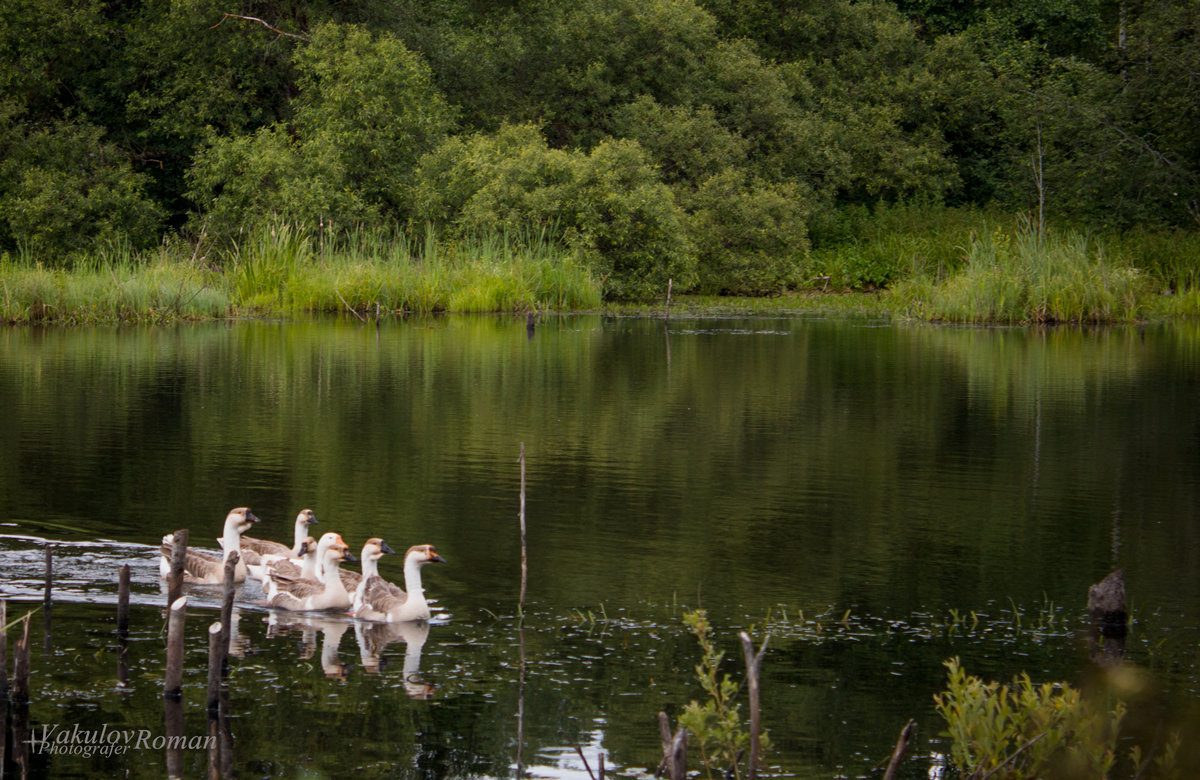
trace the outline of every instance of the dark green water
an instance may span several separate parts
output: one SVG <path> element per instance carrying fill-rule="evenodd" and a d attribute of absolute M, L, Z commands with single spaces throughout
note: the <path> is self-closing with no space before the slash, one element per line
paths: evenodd
<path fill-rule="evenodd" d="M 815 778 L 872 776 L 909 717 L 919 721 L 905 777 L 936 775 L 945 747 L 930 697 L 945 685 L 941 660 L 958 654 L 972 673 L 1079 681 L 1087 669 L 1083 608 L 1088 585 L 1124 567 L 1135 617 L 1128 655 L 1156 672 L 1175 701 L 1200 695 L 1200 326 L 1086 332 L 968 329 L 803 319 L 699 320 L 660 321 L 572 317 L 544 319 L 530 335 L 523 319 L 478 317 L 388 322 L 378 329 L 355 322 L 244 323 L 156 328 L 0 329 L 0 587 L 12 618 L 41 603 L 43 539 L 59 541 L 48 655 L 42 612 L 35 615 L 32 725 L 164 732 L 161 594 L 153 545 L 166 532 L 188 526 L 195 545 L 217 536 L 228 508 L 247 504 L 264 520 L 259 535 L 288 540 L 294 514 L 306 506 L 354 547 L 378 534 L 396 548 L 433 542 L 450 564 L 425 571 L 438 616 L 425 635 L 399 637 L 378 652 L 351 619 L 286 627 L 246 589 L 239 619 L 242 653 L 231 665 L 228 732 L 237 776 L 506 777 L 516 773 L 519 712 L 523 713 L 521 759 L 534 777 L 586 777 L 574 746 L 628 777 L 654 771 L 659 755 L 656 715 L 702 696 L 692 673 L 699 654 L 680 617 L 698 603 L 708 610 L 733 674 L 741 676 L 736 631 L 772 634 L 763 669 L 764 722 L 775 744 L 766 761 L 776 774 Z M 114 756 L 30 755 L 31 776 L 164 775 L 168 756 L 151 744 Z M 207 735 L 203 697 L 206 629 L 215 618 L 213 594 L 194 591 L 189 612 L 184 734 Z M 135 599 L 126 686 L 117 686 L 115 572 L 123 561 L 133 566 Z M 520 444 L 526 446 L 529 579 L 524 632 L 518 631 Z M 181 756 L 187 777 L 205 774 L 207 752 L 189 749 Z M 383 561 L 383 574 L 401 578 L 395 561 Z"/>

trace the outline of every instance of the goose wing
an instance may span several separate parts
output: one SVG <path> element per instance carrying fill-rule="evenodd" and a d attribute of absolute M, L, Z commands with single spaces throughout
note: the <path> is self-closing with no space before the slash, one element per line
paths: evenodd
<path fill-rule="evenodd" d="M 291 557 L 293 549 L 277 541 L 259 539 L 251 537 L 242 536 L 240 540 L 240 548 L 243 552 L 247 551 L 251 551 L 260 555 L 270 555 L 286 557 Z"/>
<path fill-rule="evenodd" d="M 221 557 L 208 551 L 188 549 L 184 562 L 184 576 L 196 579 L 208 579 L 215 570 L 223 566 L 223 561 Z"/>
<path fill-rule="evenodd" d="M 402 606 L 407 601 L 408 596 L 402 589 L 378 576 L 370 576 L 365 584 L 363 591 L 363 602 L 369 609 L 383 613 L 387 613 Z"/>
<path fill-rule="evenodd" d="M 271 581 L 275 594 L 268 603 L 275 604 L 275 598 L 285 595 L 301 601 L 311 596 L 322 594 L 325 589 L 324 583 L 297 578 L 289 577 L 272 572 Z"/>

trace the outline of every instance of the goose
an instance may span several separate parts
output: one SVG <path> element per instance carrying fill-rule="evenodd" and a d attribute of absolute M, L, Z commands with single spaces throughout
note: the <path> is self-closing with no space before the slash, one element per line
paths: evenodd
<path fill-rule="evenodd" d="M 276 560 L 283 558 L 299 559 L 303 555 L 301 547 L 308 534 L 308 526 L 319 523 L 311 509 L 304 509 L 297 515 L 294 526 L 294 543 L 291 548 L 279 542 L 243 536 L 240 541 L 240 550 L 248 565 L 260 565 L 262 556 L 271 556 Z"/>
<path fill-rule="evenodd" d="M 207 551 L 187 548 L 184 570 L 184 581 L 195 584 L 221 584 L 224 580 L 224 565 L 231 551 L 238 549 L 241 534 L 260 520 L 246 507 L 239 507 L 230 511 L 226 517 L 222 540 L 224 551 L 222 555 Z M 160 550 L 160 575 L 164 580 L 170 575 L 173 538 L 173 533 L 163 537 L 163 544 Z M 246 576 L 246 563 L 240 556 L 233 573 L 235 582 L 243 582 Z"/>
<path fill-rule="evenodd" d="M 320 570 L 318 557 L 321 551 L 316 540 L 309 536 L 304 539 L 299 548 L 301 554 L 298 561 L 290 557 L 282 557 L 269 554 L 261 557 L 258 564 L 247 564 L 247 571 L 249 577 L 265 582 L 273 571 L 288 577 L 310 580 L 315 582 L 319 580 Z"/>
<path fill-rule="evenodd" d="M 354 615 L 364 620 L 380 622 L 404 622 L 430 619 L 430 611 L 421 582 L 421 568 L 428 563 L 444 563 L 445 561 L 430 544 L 415 545 L 406 551 L 404 567 L 405 591 L 383 579 L 378 573 L 377 562 L 383 555 L 392 551 L 382 539 L 373 538 L 364 545 L 362 564 L 363 571 L 362 580 L 355 594 Z"/>
<path fill-rule="evenodd" d="M 320 583 L 272 573 L 266 581 L 269 605 L 292 611 L 312 611 L 334 609 L 349 609 L 353 600 L 344 586 L 338 573 L 338 568 L 344 560 L 356 560 L 339 534 L 332 534 L 333 540 L 326 546 L 325 536 L 317 547 L 322 548 L 322 573 Z"/>

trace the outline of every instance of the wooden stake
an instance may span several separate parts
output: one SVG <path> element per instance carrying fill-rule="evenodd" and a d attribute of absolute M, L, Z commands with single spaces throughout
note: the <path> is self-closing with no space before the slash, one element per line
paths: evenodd
<path fill-rule="evenodd" d="M 759 670 L 769 637 L 765 638 L 759 652 L 755 654 L 753 644 L 747 632 L 741 632 L 739 636 L 741 640 L 747 670 L 750 716 L 750 738 L 751 738 L 747 780 L 755 780 L 757 776 L 758 761 L 760 753 L 761 741 Z"/>
<path fill-rule="evenodd" d="M 528 565 L 527 560 L 526 529 L 526 474 L 525 447 L 522 441 L 520 449 L 520 489 L 519 516 L 521 540 L 521 578 L 519 604 L 519 614 L 523 615 L 524 606 L 526 595 Z"/>
<path fill-rule="evenodd" d="M 681 727 L 672 735 L 670 727 L 670 722 L 666 713 L 660 711 L 659 716 L 660 737 L 663 753 L 663 758 L 655 774 L 660 777 L 665 771 L 669 780 L 685 780 L 687 772 L 686 768 L 687 762 L 686 756 L 687 730 Z"/>
<path fill-rule="evenodd" d="M 223 585 L 223 598 L 220 616 L 221 632 L 220 636 L 221 650 L 221 671 L 222 675 L 226 674 L 232 629 L 232 611 L 236 584 L 234 580 L 236 566 L 240 557 L 238 552 L 234 551 L 229 556 L 225 563 Z"/>
<path fill-rule="evenodd" d="M 14 647 L 14 669 L 11 693 L 13 702 L 20 704 L 28 703 L 30 699 L 30 655 L 29 638 L 32 613 L 27 613 L 22 620 L 21 636 Z"/>
<path fill-rule="evenodd" d="M 902 758 L 916 725 L 914 720 L 910 719 L 902 730 L 896 744 L 888 766 L 882 780 L 894 780 L 895 774 L 899 767 Z"/>
<path fill-rule="evenodd" d="M 183 701 L 179 698 L 172 697 L 164 700 L 165 760 L 167 777 L 173 780 L 184 776 L 183 768 L 184 722 Z"/>
<path fill-rule="evenodd" d="M 52 573 L 53 569 L 52 556 L 52 545 L 48 543 L 45 548 L 45 569 L 44 592 L 44 602 L 48 607 L 52 598 Z"/>
<path fill-rule="evenodd" d="M 168 577 L 168 588 L 167 605 L 170 609 L 182 593 L 183 577 L 188 541 L 188 529 L 180 529 L 173 533 L 173 539 L 170 571 Z"/>
<path fill-rule="evenodd" d="M 219 707 L 219 701 L 222 675 L 224 670 L 225 654 L 222 645 L 222 638 L 225 633 L 222 622 L 218 621 L 211 624 L 208 630 L 209 637 L 208 646 L 209 656 L 207 690 L 207 709 L 210 719 L 216 717 Z"/>
<path fill-rule="evenodd" d="M 128 564 L 122 564 L 119 573 L 118 596 L 117 627 L 118 633 L 123 636 L 128 635 L 129 615 L 130 581 L 130 568 Z"/>
<path fill-rule="evenodd" d="M 182 695 L 182 685 L 184 642 L 185 612 L 187 603 L 187 596 L 181 596 L 173 602 L 170 608 L 168 618 L 166 665 L 164 692 L 164 697 L 171 699 L 180 699 Z"/>
<path fill-rule="evenodd" d="M 673 283 L 673 279 L 669 279 L 668 284 L 664 317 L 665 320 L 669 320 Z"/>
<path fill-rule="evenodd" d="M 8 660 L 7 621 L 7 601 L 0 598 L 0 702 L 7 700 L 9 692 L 9 681 L 7 669 Z"/>

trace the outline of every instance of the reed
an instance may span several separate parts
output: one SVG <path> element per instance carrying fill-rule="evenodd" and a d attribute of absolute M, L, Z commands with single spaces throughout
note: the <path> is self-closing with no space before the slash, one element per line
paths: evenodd
<path fill-rule="evenodd" d="M 1100 243 L 1079 232 L 1040 235 L 1027 224 L 1012 232 L 1000 228 L 972 237 L 963 251 L 965 262 L 963 269 L 944 279 L 924 276 L 896 285 L 893 296 L 896 306 L 919 318 L 957 322 L 996 323 L 1068 323 L 1130 321 L 1141 315 L 1140 301 L 1146 292 L 1143 277 L 1136 269 L 1111 260 Z"/>

